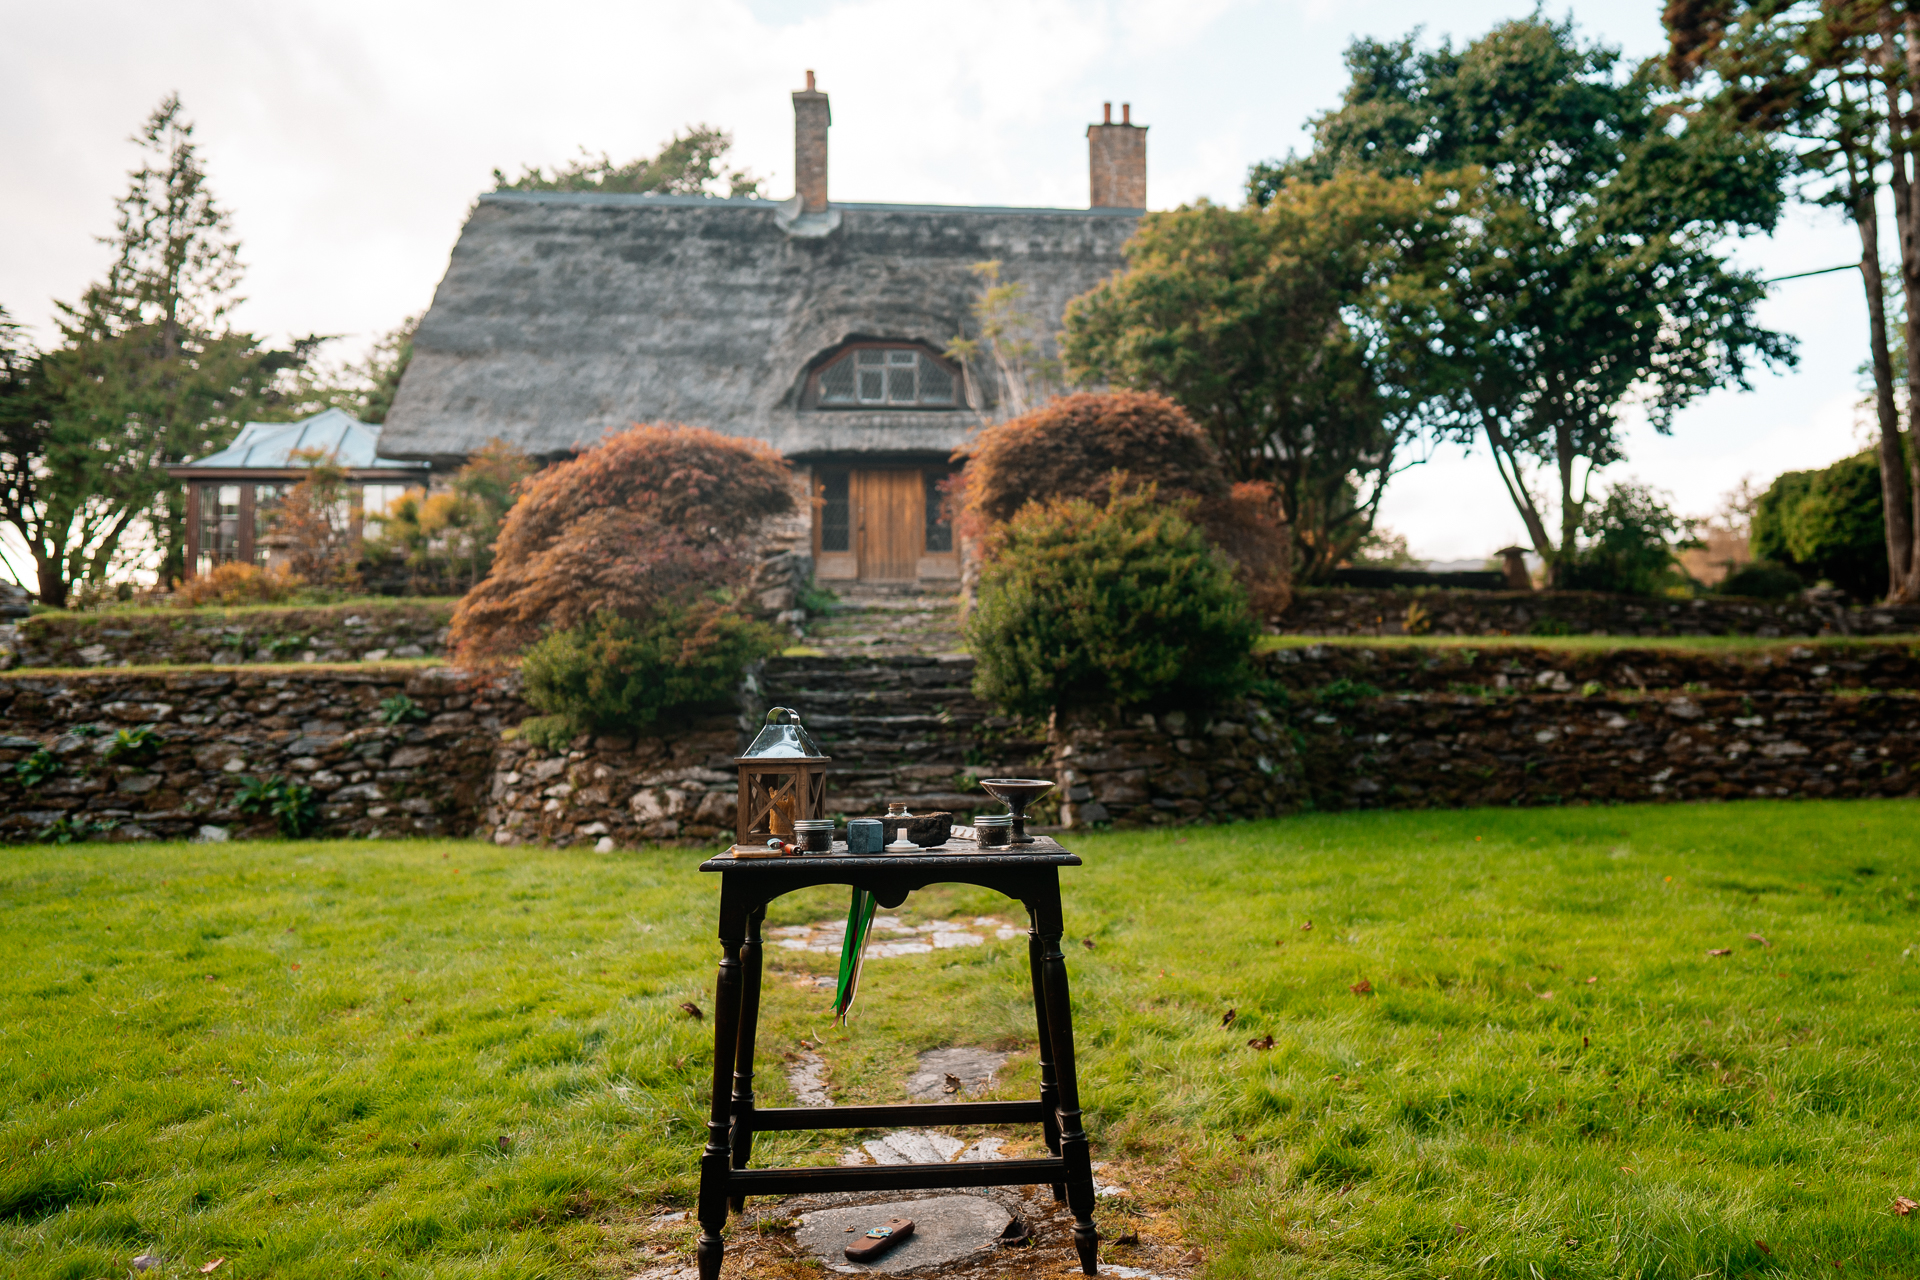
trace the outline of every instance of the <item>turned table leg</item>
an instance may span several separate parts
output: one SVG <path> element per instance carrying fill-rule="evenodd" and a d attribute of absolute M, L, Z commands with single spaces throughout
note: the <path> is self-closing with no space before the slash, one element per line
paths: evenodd
<path fill-rule="evenodd" d="M 1053 1156 L 1062 1154 L 1057 1112 L 1058 1094 L 1049 1020 L 1047 1014 L 1043 974 L 1043 945 L 1040 936 L 1037 913 L 1030 906 L 1029 955 L 1033 1002 L 1036 1020 L 1040 1083 L 1040 1100 L 1044 1109 L 1043 1130 L 1046 1146 Z M 1051 1189 L 1055 1201 L 1065 1200 L 1065 1184 L 1054 1184 Z"/>
<path fill-rule="evenodd" d="M 746 938 L 741 950 L 741 993 L 739 1023 L 732 1079 L 731 1135 L 731 1168 L 745 1169 L 750 1161 L 754 1132 L 754 1099 L 752 1080 L 763 965 L 761 928 L 765 913 L 761 908 L 748 917 Z M 740 1212 L 744 1206 L 744 1196 L 734 1195 L 730 1200 L 731 1211 Z"/>
<path fill-rule="evenodd" d="M 1068 978 L 1060 943 L 1063 927 L 1057 896 L 1051 904 L 1042 904 L 1035 917 L 1041 933 L 1043 985 L 1047 1022 L 1050 1027 L 1056 1078 L 1060 1152 L 1067 1166 L 1066 1185 L 1067 1200 L 1074 1219 L 1073 1238 L 1083 1275 L 1097 1275 L 1097 1232 L 1093 1220 L 1094 1192 L 1087 1141 L 1083 1130 L 1078 1099 Z"/>
<path fill-rule="evenodd" d="M 740 1023 L 744 913 L 727 903 L 723 888 L 720 935 L 722 954 L 718 969 L 713 1017 L 715 1046 L 708 1140 L 703 1153 L 697 1215 L 702 1229 L 696 1249 L 700 1280 L 719 1279 L 724 1246 L 723 1233 L 728 1213 L 728 1188 L 730 1167 L 731 1087 Z"/>

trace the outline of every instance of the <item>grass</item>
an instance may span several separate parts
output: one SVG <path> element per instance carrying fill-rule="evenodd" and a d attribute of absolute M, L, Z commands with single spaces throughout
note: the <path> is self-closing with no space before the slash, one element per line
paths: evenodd
<path fill-rule="evenodd" d="M 1102 1232 L 1180 1237 L 1203 1252 L 1206 1277 L 1912 1277 L 1920 1219 L 1893 1213 L 1895 1195 L 1920 1197 L 1920 1127 L 1912 1122 L 1920 1047 L 1920 847 L 1908 801 L 1328 815 L 1217 828 L 1074 837 L 1088 866 L 1065 874 L 1083 1094 L 1099 1155 L 1129 1195 L 1101 1201 Z M 652 1212 L 691 1203 L 710 1048 L 682 1001 L 710 1012 L 716 885 L 687 850 L 600 855 L 450 842 L 16 848 L 0 873 L 0 1276 L 97 1278 L 154 1248 L 182 1275 L 223 1256 L 220 1277 L 515 1277 L 631 1275 L 640 1241 L 688 1249 L 690 1227 L 649 1228 Z M 832 956 L 774 951 L 761 1037 L 763 1101 L 789 1102 L 780 1062 L 806 1038 L 827 1058 L 837 1101 L 895 1099 L 916 1051 L 953 1043 L 1013 1049 L 1006 1095 L 1034 1086 L 1020 942 L 984 946 L 873 962 L 850 1029 L 831 1030 L 805 974 L 827 972 Z M 945 886 L 908 900 L 926 919 L 1008 910 L 986 892 Z M 832 918 L 844 900 L 825 889 L 775 904 L 774 925 Z M 834 1142 L 796 1135 L 763 1146 L 766 1160 L 833 1160 Z"/>
<path fill-rule="evenodd" d="M 35 602 L 31 617 L 54 620 L 122 619 L 145 616 L 182 619 L 235 617 L 259 614 L 328 609 L 390 609 L 421 606 L 440 606 L 450 608 L 458 603 L 458 597 L 398 596 L 370 595 L 332 599 L 321 597 L 306 599 L 295 598 L 279 602 L 239 605 L 208 605 L 186 608 L 173 604 L 118 603 L 82 610 L 50 608 Z"/>
<path fill-rule="evenodd" d="M 1825 646 L 1910 645 L 1919 637 L 1875 636 L 1767 637 L 1745 636 L 1541 636 L 1519 635 L 1485 636 L 1453 635 L 1427 636 L 1319 636 L 1300 634 L 1267 634 L 1256 639 L 1255 653 L 1320 645 L 1353 648 L 1413 647 L 1418 648 L 1485 648 L 1515 647 L 1583 652 L 1628 649 L 1667 649 L 1713 652 L 1741 652 L 1777 650 L 1800 646 L 1819 647 Z"/>
<path fill-rule="evenodd" d="M 143 664 L 107 667 L 19 667 L 0 672 L 0 678 L 93 675 L 168 675 L 181 673 L 230 672 L 240 671 L 273 673 L 327 671 L 408 670 L 446 665 L 446 659 L 440 656 L 402 659 L 387 658 L 376 662 L 356 661 L 205 663 Z"/>

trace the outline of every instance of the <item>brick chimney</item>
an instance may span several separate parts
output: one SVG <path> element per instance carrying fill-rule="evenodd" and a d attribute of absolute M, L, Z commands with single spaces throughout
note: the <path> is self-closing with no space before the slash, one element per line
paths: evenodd
<path fill-rule="evenodd" d="M 828 205 L 828 133 L 831 120 L 828 95 L 815 89 L 815 71 L 807 70 L 805 90 L 792 93 L 795 116 L 795 191 L 801 197 L 803 213 L 825 212 Z"/>
<path fill-rule="evenodd" d="M 1103 103 L 1103 123 L 1087 127 L 1090 155 L 1090 208 L 1144 209 L 1146 204 L 1146 127 L 1134 125 L 1130 118 L 1130 103 L 1122 103 L 1122 121 L 1116 125 L 1112 119 L 1112 103 Z"/>

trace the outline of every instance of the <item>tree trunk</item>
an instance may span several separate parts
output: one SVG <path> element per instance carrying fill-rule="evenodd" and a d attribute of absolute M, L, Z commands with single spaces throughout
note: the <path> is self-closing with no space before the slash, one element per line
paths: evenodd
<path fill-rule="evenodd" d="M 1874 185 L 1869 182 L 1856 183 L 1853 194 L 1853 213 L 1862 241 L 1861 268 L 1870 316 L 1870 340 L 1877 420 L 1880 428 L 1879 454 L 1889 571 L 1889 602 L 1904 602 L 1913 599 L 1914 486 L 1909 474 L 1895 402 L 1885 309 L 1884 282 L 1878 257 L 1878 221 Z M 1912 295 L 1909 291 L 1909 370 L 1913 370 Z"/>
<path fill-rule="evenodd" d="M 62 565 L 59 556 L 50 559 L 36 552 L 34 556 L 36 569 L 39 602 L 51 608 L 62 608 L 66 606 L 69 590 L 69 583 L 61 571 Z"/>
<path fill-rule="evenodd" d="M 1906 19 L 1907 48 L 1902 59 L 1889 14 L 1882 19 L 1884 85 L 1890 135 L 1889 182 L 1892 194 L 1904 305 L 1908 431 L 1912 439 L 1920 439 L 1920 397 L 1920 256 L 1910 144 L 1916 122 L 1913 111 L 1903 109 L 1900 85 L 1920 54 L 1913 44 L 1914 18 Z M 1893 507 L 1897 494 L 1883 482 L 1883 504 L 1886 508 L 1890 568 L 1889 603 L 1909 603 L 1920 597 L 1920 562 L 1916 562 L 1913 535 L 1920 522 L 1920 456 L 1908 457 L 1901 447 L 1899 423 L 1895 416 L 1891 442 L 1883 422 L 1880 450 L 1883 476 L 1890 466 L 1901 473 L 1904 491 L 1900 498 L 1903 555 L 1896 555 Z M 1877 329 L 1883 346 L 1885 332 L 1883 319 Z M 1875 275 L 1879 274 L 1876 252 Z"/>
<path fill-rule="evenodd" d="M 1503 432 L 1493 419 L 1483 415 L 1482 420 L 1496 467 L 1514 505 L 1522 518 L 1534 547 L 1548 566 L 1554 562 L 1554 548 L 1543 521 L 1519 473 L 1518 462 L 1509 449 Z"/>
<path fill-rule="evenodd" d="M 1581 506 L 1574 502 L 1572 484 L 1573 472 L 1576 461 L 1571 426 L 1563 414 L 1559 415 L 1555 428 L 1556 458 L 1560 489 L 1561 515 L 1561 532 L 1560 555 L 1550 564 L 1553 585 L 1562 585 L 1566 560 L 1576 551 L 1576 538 L 1582 515 Z"/>

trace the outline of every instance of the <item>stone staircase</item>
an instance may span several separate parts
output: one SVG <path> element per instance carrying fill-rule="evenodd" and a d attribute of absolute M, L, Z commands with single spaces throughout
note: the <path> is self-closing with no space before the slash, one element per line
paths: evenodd
<path fill-rule="evenodd" d="M 814 615 L 806 625 L 801 645 L 831 656 L 953 655 L 962 649 L 958 592 L 927 591 L 911 585 L 849 584 L 836 590 L 839 597 L 824 613 Z"/>
<path fill-rule="evenodd" d="M 755 676 L 761 703 L 794 707 L 833 762 L 829 770 L 829 808 L 849 816 L 880 816 L 888 801 L 905 800 L 917 811 L 949 810 L 962 822 L 976 812 L 1001 812 L 1003 808 L 975 786 L 977 777 L 1029 775 L 1034 768 L 1047 769 L 1048 749 L 1044 729 L 1001 716 L 972 695 L 973 659 L 962 653 L 917 653 L 897 642 L 890 648 L 867 645 L 821 656 L 771 658 Z"/>

